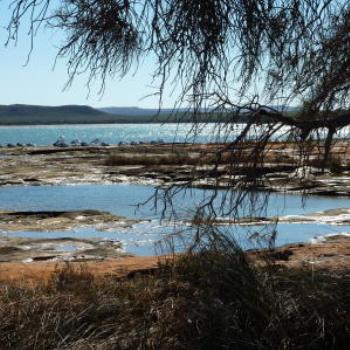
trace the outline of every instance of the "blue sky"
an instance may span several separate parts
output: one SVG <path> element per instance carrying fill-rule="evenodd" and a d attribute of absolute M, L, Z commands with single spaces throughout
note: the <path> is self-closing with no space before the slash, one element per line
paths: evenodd
<path fill-rule="evenodd" d="M 150 58 L 145 59 L 139 66 L 136 73 L 134 69 L 123 79 L 116 78 L 107 80 L 106 88 L 103 95 L 99 95 L 100 82 L 96 81 L 89 94 L 87 85 L 88 76 L 84 75 L 77 77 L 70 88 L 63 90 L 68 78 L 65 60 L 59 60 L 54 69 L 54 64 L 58 46 L 64 39 L 63 33 L 42 28 L 35 37 L 34 49 L 27 64 L 27 58 L 30 47 L 30 38 L 27 34 L 28 22 L 24 19 L 22 23 L 22 28 L 17 45 L 11 44 L 5 48 L 7 36 L 6 26 L 9 20 L 10 14 L 8 7 L 12 0 L 0 0 L 0 105 L 15 104 L 15 103 L 44 105 L 85 104 L 96 107 L 119 106 L 136 106 L 146 108 L 156 108 L 160 105 L 157 96 L 149 96 L 157 92 L 157 84 L 152 82 L 152 75 L 154 67 Z M 182 87 L 174 86 L 169 83 L 163 97 L 163 108 L 172 108 Z M 258 79 L 249 93 L 255 95 L 263 92 L 262 84 Z M 61 0 L 51 0 L 53 5 Z M 177 78 L 173 75 L 171 80 Z"/>
<path fill-rule="evenodd" d="M 30 46 L 30 39 L 23 30 L 17 45 L 4 46 L 7 36 L 5 26 L 9 17 L 8 5 L 10 1 L 6 0 L 0 0 L 0 100 L 0 104 L 12 104 L 16 103 L 50 105 L 77 104 L 86 104 L 97 107 L 108 106 L 135 106 L 153 108 L 158 106 L 158 100 L 154 97 L 144 97 L 157 91 L 152 85 L 151 75 L 153 67 L 150 58 L 141 64 L 136 74 L 130 74 L 121 80 L 117 78 L 108 82 L 103 96 L 98 95 L 99 82 L 95 83 L 89 97 L 86 84 L 87 76 L 82 76 L 76 79 L 73 85 L 67 90 L 63 91 L 67 78 L 65 62 L 61 59 L 53 70 L 56 51 L 55 47 L 63 38 L 61 33 L 41 30 L 36 37 L 34 50 L 27 65 L 25 65 Z M 172 96 L 164 96 L 164 107 L 171 106 L 173 102 Z"/>

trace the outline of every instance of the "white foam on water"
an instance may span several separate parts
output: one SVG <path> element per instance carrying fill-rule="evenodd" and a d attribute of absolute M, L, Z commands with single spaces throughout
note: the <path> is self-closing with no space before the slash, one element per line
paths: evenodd
<path fill-rule="evenodd" d="M 317 236 L 316 236 L 310 240 L 310 243 L 313 244 L 317 244 L 322 243 L 327 241 L 327 238 L 332 237 L 339 236 L 350 237 L 350 233 L 344 232 L 340 232 L 342 233 L 331 233 L 323 235 Z"/>

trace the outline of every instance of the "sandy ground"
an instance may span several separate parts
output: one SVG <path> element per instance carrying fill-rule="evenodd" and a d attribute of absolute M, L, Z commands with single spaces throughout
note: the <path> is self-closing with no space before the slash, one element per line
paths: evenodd
<path fill-rule="evenodd" d="M 281 265 L 292 268 L 309 268 L 312 270 L 322 269 L 333 270 L 333 269 L 350 270 L 350 235 L 335 235 L 324 238 L 324 241 L 317 243 L 311 243 L 287 245 L 276 249 L 267 255 L 275 262 Z M 261 252 L 249 252 L 250 256 L 254 259 L 260 260 Z"/>
<path fill-rule="evenodd" d="M 25 263 L 19 262 L 17 263 L 0 263 L 0 285 L 12 283 L 27 286 L 33 285 L 39 283 L 46 283 L 56 269 L 62 267 L 65 263 L 43 262 Z M 108 277 L 112 276 L 119 277 L 125 276 L 134 272 L 141 272 L 154 269 L 158 267 L 159 257 L 122 257 L 115 259 L 110 259 L 102 261 L 96 261 L 84 262 L 83 265 L 92 273 L 97 277 Z M 76 265 L 82 263 L 70 263 Z"/>
<path fill-rule="evenodd" d="M 269 258 L 277 264 L 292 268 L 309 268 L 311 273 L 321 270 L 335 270 L 350 271 L 350 236 L 342 235 L 329 237 L 323 242 L 312 244 L 304 244 L 290 245 L 279 248 L 268 253 Z M 107 259 L 103 261 L 92 261 L 84 262 L 83 265 L 98 278 L 131 276 L 137 274 L 151 273 L 158 267 L 161 260 L 166 258 L 171 260 L 171 257 L 121 257 L 116 259 Z M 13 283 L 25 286 L 35 285 L 39 283 L 46 283 L 56 269 L 62 267 L 65 263 L 43 262 L 26 263 L 20 262 L 13 263 L 0 263 L 0 284 L 4 285 Z M 248 256 L 260 265 L 264 260 L 261 252 L 247 252 Z M 74 265 L 81 264 L 76 262 Z"/>

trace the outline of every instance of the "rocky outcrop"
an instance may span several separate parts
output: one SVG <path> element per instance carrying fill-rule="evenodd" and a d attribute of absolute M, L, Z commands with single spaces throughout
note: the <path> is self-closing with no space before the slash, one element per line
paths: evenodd
<path fill-rule="evenodd" d="M 232 184 L 232 176 L 238 179 L 249 175 L 250 169 L 243 163 L 236 167 L 236 174 L 227 177 L 227 164 L 219 165 L 213 172 L 213 164 L 195 164 L 194 159 L 200 157 L 203 150 L 210 153 L 215 151 L 215 145 L 172 145 L 162 144 L 106 146 L 89 145 L 85 143 L 84 147 L 66 144 L 55 147 L 16 147 L 9 149 L 2 149 L 0 155 L 0 186 L 23 185 L 48 185 L 86 183 L 92 184 L 129 182 L 156 185 L 178 185 L 190 183 L 192 187 L 207 188 L 226 188 Z M 322 172 L 320 168 L 313 166 L 299 167 L 289 156 L 293 149 L 277 149 L 271 151 L 270 159 L 254 171 L 254 190 L 264 190 L 292 193 L 301 193 L 313 195 L 344 196 L 350 196 L 350 172 L 345 168 L 340 172 Z M 350 155 L 346 154 L 346 161 L 350 161 Z"/>

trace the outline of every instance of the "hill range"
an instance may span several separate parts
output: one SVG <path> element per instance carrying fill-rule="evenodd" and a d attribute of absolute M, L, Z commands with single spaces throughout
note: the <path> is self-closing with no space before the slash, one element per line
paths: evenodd
<path fill-rule="evenodd" d="M 26 105 L 22 104 L 17 104 L 13 105 L 0 105 L 0 125 L 46 125 L 69 124 L 97 124 L 120 123 L 164 123 L 193 122 L 193 116 L 184 109 L 180 109 L 175 112 L 171 109 L 146 109 L 135 107 L 109 107 L 98 109 L 83 105 L 47 106 Z M 221 113 L 219 114 L 210 114 L 203 113 L 203 115 L 197 117 L 197 122 L 214 122 L 227 121 L 228 114 Z M 243 123 L 246 121 L 243 114 L 234 122 Z"/>
<path fill-rule="evenodd" d="M 178 111 L 175 116 L 170 109 L 160 111 L 156 109 L 145 109 L 134 107 L 114 107 L 98 109 L 87 106 L 74 105 L 56 106 L 58 107 L 16 104 L 14 105 L 0 105 L 0 125 L 43 125 L 66 124 L 96 124 L 119 123 L 156 123 L 190 121 L 190 115 L 185 116 L 184 111 Z M 187 120 L 180 120 L 185 118 Z"/>

